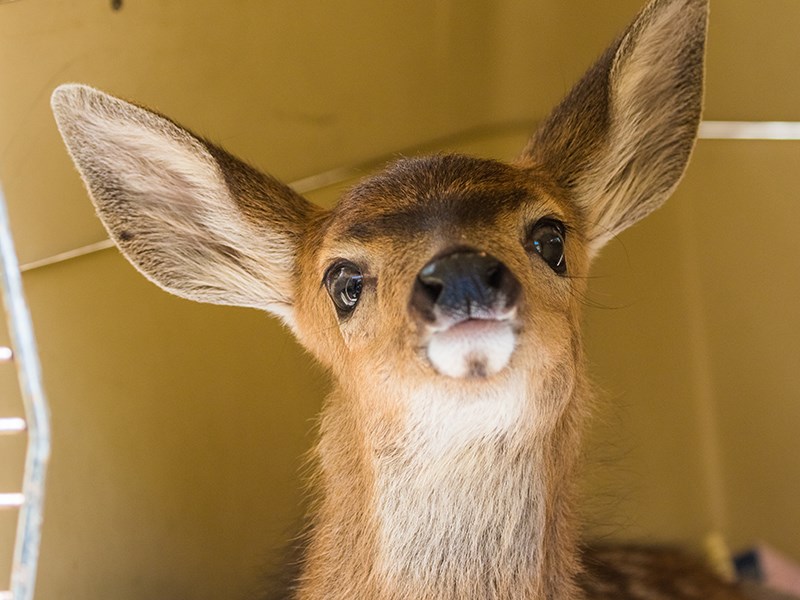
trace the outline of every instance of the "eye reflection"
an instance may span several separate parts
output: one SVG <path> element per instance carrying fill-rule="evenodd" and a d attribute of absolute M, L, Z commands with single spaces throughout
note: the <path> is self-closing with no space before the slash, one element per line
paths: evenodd
<path fill-rule="evenodd" d="M 340 318 L 346 317 L 356 308 L 363 289 L 363 275 L 359 267 L 348 261 L 340 261 L 331 266 L 326 273 L 324 280 L 324 284 Z"/>
<path fill-rule="evenodd" d="M 530 250 L 535 251 L 548 265 L 555 273 L 562 275 L 566 273 L 567 266 L 564 251 L 564 226 L 561 222 L 550 219 L 544 219 L 536 223 L 529 234 L 527 243 Z"/>

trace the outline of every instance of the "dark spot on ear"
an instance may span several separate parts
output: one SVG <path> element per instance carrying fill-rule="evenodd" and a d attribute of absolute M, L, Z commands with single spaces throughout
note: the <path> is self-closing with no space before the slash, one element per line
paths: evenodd
<path fill-rule="evenodd" d="M 112 10 L 117 11 L 121 10 L 123 4 L 123 0 L 111 0 L 111 6 Z"/>
<path fill-rule="evenodd" d="M 247 255 L 233 247 L 226 244 L 207 242 L 209 249 L 215 253 L 218 257 L 222 257 L 231 264 L 254 279 L 258 279 L 260 276 L 252 267 L 252 261 L 249 261 Z"/>
<path fill-rule="evenodd" d="M 242 253 L 230 246 L 225 244 L 213 244 L 214 250 L 237 265 L 242 267 L 243 257 Z"/>
<path fill-rule="evenodd" d="M 133 233 L 129 231 L 125 230 L 119 232 L 118 237 L 121 242 L 129 242 L 135 237 Z"/>

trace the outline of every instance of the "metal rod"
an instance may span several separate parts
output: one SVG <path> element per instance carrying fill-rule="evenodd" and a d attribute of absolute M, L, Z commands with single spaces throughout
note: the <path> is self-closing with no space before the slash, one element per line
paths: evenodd
<path fill-rule="evenodd" d="M 703 139 L 732 140 L 749 140 L 783 141 L 800 140 L 800 122 L 780 122 L 758 121 L 751 122 L 737 121 L 704 121 L 700 124 L 699 137 Z"/>
<path fill-rule="evenodd" d="M 0 509 L 9 508 L 17 508 L 21 507 L 24 503 L 25 499 L 24 495 L 19 493 L 0 493 Z"/>
<path fill-rule="evenodd" d="M 0 434 L 10 434 L 24 432 L 27 428 L 26 422 L 23 418 L 15 417 L 10 417 L 8 418 L 0 418 Z"/>
<path fill-rule="evenodd" d="M 700 124 L 699 139 L 730 140 L 800 140 L 800 122 L 734 121 L 704 121 Z M 382 156 L 348 167 L 337 168 L 300 179 L 289 184 L 297 192 L 303 194 L 315 191 L 345 182 L 392 158 L 391 156 Z M 505 123 L 473 129 L 425 144 L 411 152 L 426 148 L 435 148 L 470 139 L 479 135 L 501 134 L 515 131 L 524 132 L 533 130 L 536 124 L 530 121 Z M 62 262 L 113 247 L 114 243 L 109 238 L 94 243 L 23 264 L 20 271 L 25 272 Z M 402 151 L 399 155 L 408 154 Z"/>
<path fill-rule="evenodd" d="M 50 454 L 50 423 L 49 410 L 43 388 L 39 360 L 29 312 L 24 297 L 21 276 L 11 234 L 3 192 L 0 187 L 0 280 L 9 333 L 11 337 L 28 434 L 22 494 L 23 500 L 19 511 L 11 575 L 11 594 L 14 600 L 33 600 L 40 545 L 46 472 Z"/>
<path fill-rule="evenodd" d="M 20 268 L 21 272 L 26 272 L 59 263 L 114 247 L 113 240 L 106 239 L 101 241 L 84 246 L 24 264 Z"/>

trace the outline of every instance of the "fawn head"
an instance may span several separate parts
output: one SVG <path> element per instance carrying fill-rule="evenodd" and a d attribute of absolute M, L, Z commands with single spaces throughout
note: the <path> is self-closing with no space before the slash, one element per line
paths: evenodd
<path fill-rule="evenodd" d="M 707 0 L 653 0 L 535 132 L 519 159 L 513 165 L 455 154 L 402 159 L 350 189 L 333 209 L 323 211 L 272 177 L 258 171 L 163 116 L 82 85 L 63 85 L 53 93 L 52 104 L 60 130 L 108 232 L 124 254 L 143 274 L 168 291 L 192 300 L 261 308 L 279 316 L 346 389 L 367 385 L 381 398 L 387 391 L 407 387 L 465 392 L 499 388 L 518 377 L 543 378 L 555 372 L 568 381 L 580 360 L 579 301 L 592 257 L 611 238 L 661 205 L 679 182 L 693 147 L 701 111 Z"/>

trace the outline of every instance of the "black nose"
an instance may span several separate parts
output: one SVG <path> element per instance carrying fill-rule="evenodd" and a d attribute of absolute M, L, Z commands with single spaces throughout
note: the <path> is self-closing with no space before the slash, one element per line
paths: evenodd
<path fill-rule="evenodd" d="M 471 318 L 488 319 L 503 317 L 517 303 L 521 285 L 508 268 L 500 261 L 489 254 L 472 249 L 461 248 L 446 253 L 433 259 L 422 268 L 415 281 L 411 299 L 411 307 L 426 320 L 432 322 L 442 317 L 455 322 Z"/>

